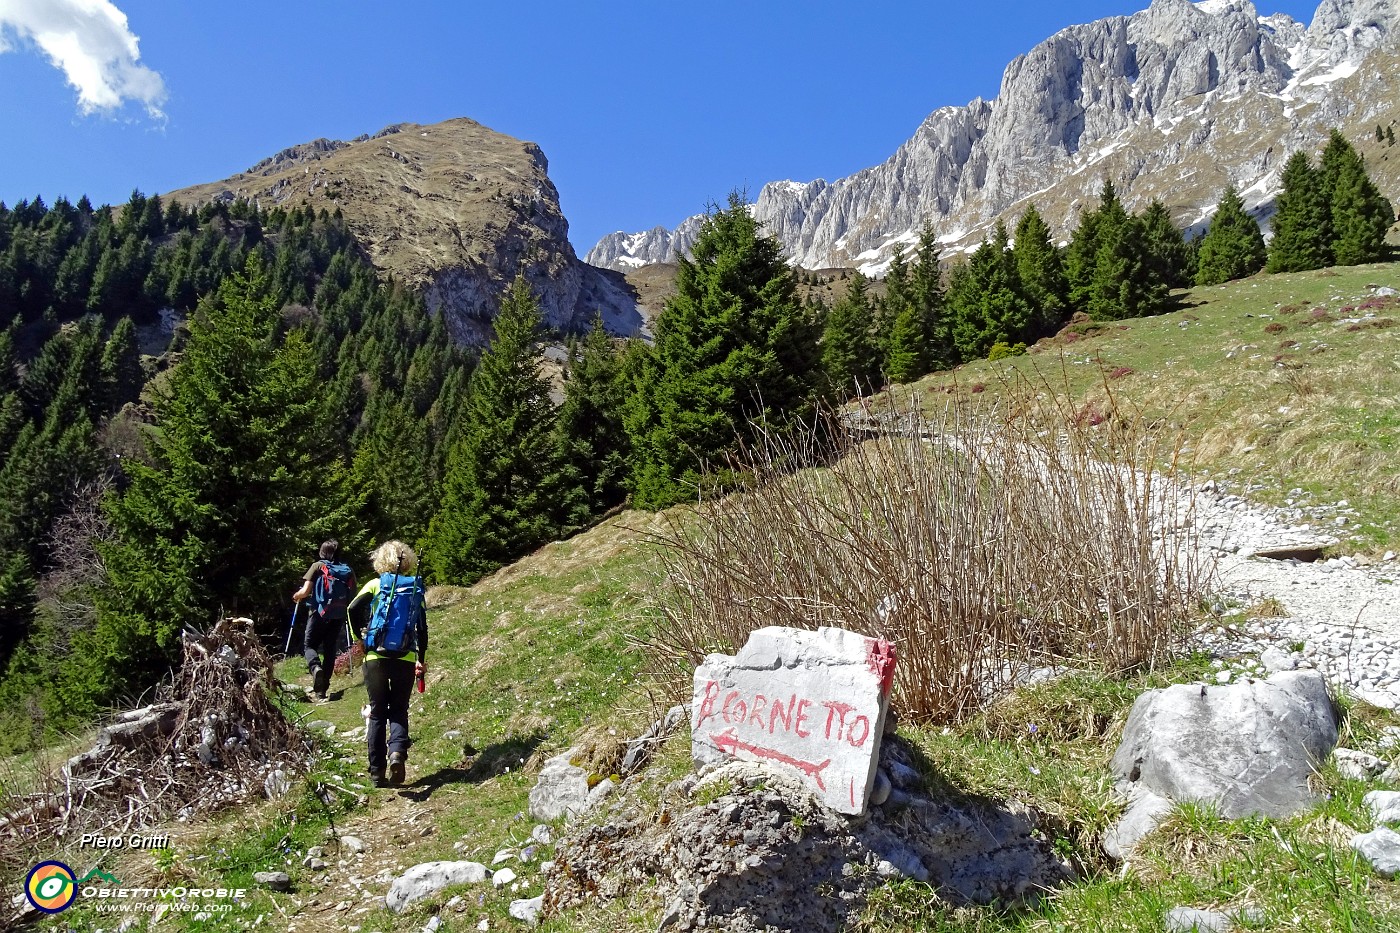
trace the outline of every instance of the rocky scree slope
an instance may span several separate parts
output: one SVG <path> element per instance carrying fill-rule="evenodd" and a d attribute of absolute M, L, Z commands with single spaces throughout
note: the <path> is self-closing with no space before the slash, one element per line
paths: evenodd
<path fill-rule="evenodd" d="M 456 340 L 471 344 L 485 343 L 504 287 L 522 271 L 538 294 L 546 326 L 562 330 L 586 330 L 594 314 L 601 313 L 611 332 L 633 334 L 642 325 L 635 299 L 621 276 L 580 263 L 570 244 L 556 189 L 547 174 L 547 160 L 539 146 L 497 133 L 467 118 L 428 125 L 403 123 L 348 141 L 321 139 L 288 148 L 227 179 L 177 190 L 165 196 L 190 205 L 246 197 L 268 208 L 275 205 L 341 209 L 349 227 L 377 267 L 423 292 L 431 310 L 443 313 Z"/>
<path fill-rule="evenodd" d="M 1000 216 L 1012 222 L 1032 200 L 1053 228 L 1067 232 L 1109 178 L 1132 209 L 1161 198 L 1182 226 L 1203 228 L 1227 183 L 1237 185 L 1250 208 L 1267 222 L 1287 158 L 1294 150 L 1319 151 L 1331 126 L 1340 126 L 1361 147 L 1383 192 L 1394 198 L 1400 185 L 1396 159 L 1379 166 L 1373 128 L 1400 122 L 1400 51 L 1395 40 L 1400 8 L 1393 0 L 1323 0 L 1307 28 L 1282 13 L 1261 18 L 1249 0 L 1154 0 L 1144 12 L 1067 27 L 1008 65 L 997 99 L 935 110 L 886 162 L 835 181 L 775 181 L 763 186 L 753 210 L 796 263 L 808 268 L 845 265 L 880 274 L 897 244 L 912 246 L 925 222 L 933 225 L 946 249 L 972 249 Z M 690 247 L 702 218 L 693 216 L 676 228 L 607 235 L 585 257 L 594 265 L 620 270 L 674 259 Z"/>

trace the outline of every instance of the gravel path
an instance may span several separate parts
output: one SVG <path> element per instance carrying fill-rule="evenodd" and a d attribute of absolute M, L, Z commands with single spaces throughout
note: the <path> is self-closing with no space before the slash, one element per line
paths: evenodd
<path fill-rule="evenodd" d="M 1196 487 L 1194 503 L 1200 546 L 1214 558 L 1218 580 L 1216 588 L 1227 608 L 1255 608 L 1243 626 L 1215 628 L 1202 633 L 1200 645 L 1228 660 L 1221 664 L 1220 682 L 1265 668 L 1316 667 L 1347 691 L 1374 704 L 1392 709 L 1400 706 L 1400 583 L 1400 565 L 1393 554 L 1378 562 L 1359 555 L 1312 562 L 1255 557 L 1257 551 L 1293 545 L 1332 545 L 1354 522 L 1354 512 L 1345 501 L 1334 504 L 1310 503 L 1301 490 L 1293 490 L 1284 508 L 1263 507 L 1212 482 Z"/>

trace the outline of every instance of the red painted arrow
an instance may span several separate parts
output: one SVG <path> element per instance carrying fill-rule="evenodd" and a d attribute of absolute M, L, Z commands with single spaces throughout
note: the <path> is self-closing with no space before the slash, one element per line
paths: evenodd
<path fill-rule="evenodd" d="M 803 761 L 778 751 L 743 742 L 736 737 L 733 727 L 721 734 L 710 734 L 715 745 L 733 755 L 740 748 L 758 757 L 774 760 L 796 767 L 813 779 L 821 790 L 827 790 L 819 774 L 831 763 L 829 758 L 818 764 Z"/>

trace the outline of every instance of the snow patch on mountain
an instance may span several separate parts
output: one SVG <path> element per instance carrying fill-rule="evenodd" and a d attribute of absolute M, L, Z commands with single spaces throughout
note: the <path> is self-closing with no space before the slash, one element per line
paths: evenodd
<path fill-rule="evenodd" d="M 997 99 L 938 108 L 886 162 L 833 181 L 779 181 L 764 185 L 750 210 L 782 242 L 790 260 L 806 269 L 845 265 L 883 272 L 896 245 L 911 243 L 910 233 L 931 224 L 949 253 L 974 248 L 999 217 L 1012 222 L 1033 196 L 1052 225 L 1068 228 L 1109 177 L 1134 210 L 1158 196 L 1182 218 L 1206 215 L 1227 183 L 1258 197 L 1256 212 L 1267 217 L 1282 164 L 1293 149 L 1319 147 L 1328 128 L 1378 106 L 1352 81 L 1373 49 L 1393 50 L 1400 10 L 1394 0 L 1322 0 L 1308 27 L 1281 13 L 1262 18 L 1249 0 L 1153 0 L 1145 11 L 1065 28 L 1007 65 Z M 586 257 L 592 264 L 622 269 L 646 262 L 672 261 L 690 246 L 701 218 L 690 218 L 675 230 L 606 236 Z"/>

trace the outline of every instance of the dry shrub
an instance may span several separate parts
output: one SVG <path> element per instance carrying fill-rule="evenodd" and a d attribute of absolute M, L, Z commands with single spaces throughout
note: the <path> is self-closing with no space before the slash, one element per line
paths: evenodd
<path fill-rule="evenodd" d="M 1286 326 L 1279 322 L 1272 322 L 1264 327 L 1264 332 L 1271 334 L 1276 334 L 1284 332 L 1286 330 Z"/>
<path fill-rule="evenodd" d="M 269 697 L 276 686 L 270 659 L 246 619 L 224 619 L 205 636 L 184 633 L 184 659 L 173 683 L 162 689 L 153 705 L 119 715 L 99 733 L 94 747 L 69 759 L 56 773 L 43 774 L 24 792 L 16 786 L 0 786 L 0 871 L 16 867 L 9 862 L 52 852 L 55 845 L 84 833 L 123 834 L 176 817 L 213 813 L 263 793 L 267 774 L 280 767 L 289 773 L 302 771 L 312 749 Z"/>
<path fill-rule="evenodd" d="M 832 625 L 891 640 L 898 650 L 895 709 L 916 721 L 953 721 L 968 716 L 1040 667 L 1073 662 L 1118 672 L 1151 664 L 1174 650 L 1207 580 L 1193 540 L 1190 496 L 1150 467 L 1165 452 L 1131 415 L 1117 412 L 1110 425 L 1096 431 L 1059 405 L 1047 416 L 1028 404 L 1008 406 L 1018 417 L 988 420 L 970 399 L 953 400 L 930 422 L 912 413 L 896 413 L 862 424 L 832 416 L 801 437 L 770 435 L 743 463 L 754 482 L 742 493 L 699 502 L 696 512 L 674 517 L 657 539 L 668 583 L 660 597 L 664 618 L 644 645 L 655 672 L 678 694 L 688 694 L 692 668 L 709 652 L 736 650 L 756 628 L 775 625 L 809 629 Z"/>
<path fill-rule="evenodd" d="M 1281 376 L 1291 395 L 1298 398 L 1311 396 L 1318 392 L 1319 388 L 1317 382 L 1307 368 L 1299 364 L 1295 364 L 1280 369 Z"/>

